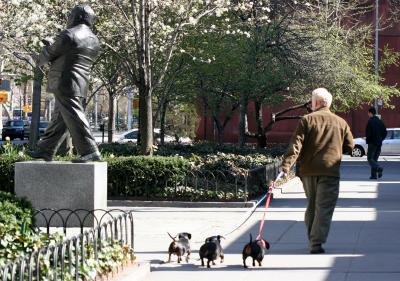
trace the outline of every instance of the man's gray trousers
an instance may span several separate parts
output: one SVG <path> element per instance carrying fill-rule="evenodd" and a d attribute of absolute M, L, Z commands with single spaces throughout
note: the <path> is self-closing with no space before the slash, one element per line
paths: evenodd
<path fill-rule="evenodd" d="M 340 179 L 339 177 L 325 176 L 303 176 L 301 178 L 306 196 L 308 200 L 307 208 L 305 214 L 305 223 L 307 228 L 308 238 L 310 242 L 310 247 L 316 245 L 325 243 L 328 235 L 333 214 L 339 194 L 339 185 Z"/>

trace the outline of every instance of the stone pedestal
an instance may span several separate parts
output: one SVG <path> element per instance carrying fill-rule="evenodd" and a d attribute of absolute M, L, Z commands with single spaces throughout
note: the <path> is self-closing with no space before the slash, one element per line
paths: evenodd
<path fill-rule="evenodd" d="M 27 162 L 17 162 L 15 166 L 15 192 L 17 196 L 25 197 L 32 203 L 34 208 L 40 210 L 45 208 L 58 210 L 63 209 L 76 210 L 81 209 L 90 210 L 107 208 L 107 162 L 99 162 L 76 163 L 56 161 L 52 162 L 36 161 L 31 161 Z M 96 224 L 92 214 L 87 216 L 87 211 L 74 212 L 65 224 L 65 220 L 68 215 L 68 211 L 64 211 L 59 213 L 63 217 L 64 223 L 58 214 L 52 216 L 57 218 L 52 219 L 50 225 L 59 227 L 63 226 L 72 227 L 80 226 L 81 223 L 78 218 L 82 221 L 86 215 L 84 226 L 88 227 L 92 227 Z M 37 226 L 46 226 L 46 222 L 41 214 L 36 216 L 36 222 Z M 51 216 L 50 212 L 44 213 L 47 219 Z"/>

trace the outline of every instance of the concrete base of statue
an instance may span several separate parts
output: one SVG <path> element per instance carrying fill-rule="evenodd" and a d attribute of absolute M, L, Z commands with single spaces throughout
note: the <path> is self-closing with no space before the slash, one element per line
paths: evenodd
<path fill-rule="evenodd" d="M 96 220 L 93 213 L 87 212 L 96 209 L 107 209 L 107 162 L 99 162 L 77 163 L 59 161 L 49 162 L 39 161 L 29 161 L 15 163 L 15 194 L 20 197 L 24 197 L 30 201 L 36 210 L 42 210 L 35 216 L 36 222 L 36 226 L 45 227 L 49 224 L 52 227 L 77 227 L 83 225 L 86 227 L 92 227 L 96 225 Z M 44 209 L 65 210 L 55 213 L 49 210 L 43 210 Z M 52 216 L 51 222 L 48 220 Z"/>

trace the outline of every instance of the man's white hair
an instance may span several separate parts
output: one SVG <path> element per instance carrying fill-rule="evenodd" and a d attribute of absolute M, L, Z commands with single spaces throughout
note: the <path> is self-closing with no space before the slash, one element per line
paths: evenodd
<path fill-rule="evenodd" d="M 323 105 L 329 108 L 331 106 L 332 102 L 332 96 L 327 89 L 323 88 L 316 88 L 312 93 L 312 97 L 315 98 L 316 101 L 318 101 L 322 102 Z"/>

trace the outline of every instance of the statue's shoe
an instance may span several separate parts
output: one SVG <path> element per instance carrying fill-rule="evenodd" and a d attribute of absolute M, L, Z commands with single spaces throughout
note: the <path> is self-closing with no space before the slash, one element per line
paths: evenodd
<path fill-rule="evenodd" d="M 74 163 L 80 163 L 93 162 L 97 162 L 102 161 L 101 154 L 97 151 L 95 152 L 81 156 L 78 158 L 71 161 Z"/>
<path fill-rule="evenodd" d="M 53 160 L 53 156 L 51 154 L 38 150 L 28 150 L 27 149 L 26 154 L 32 158 L 37 159 L 42 159 L 49 162 Z"/>

